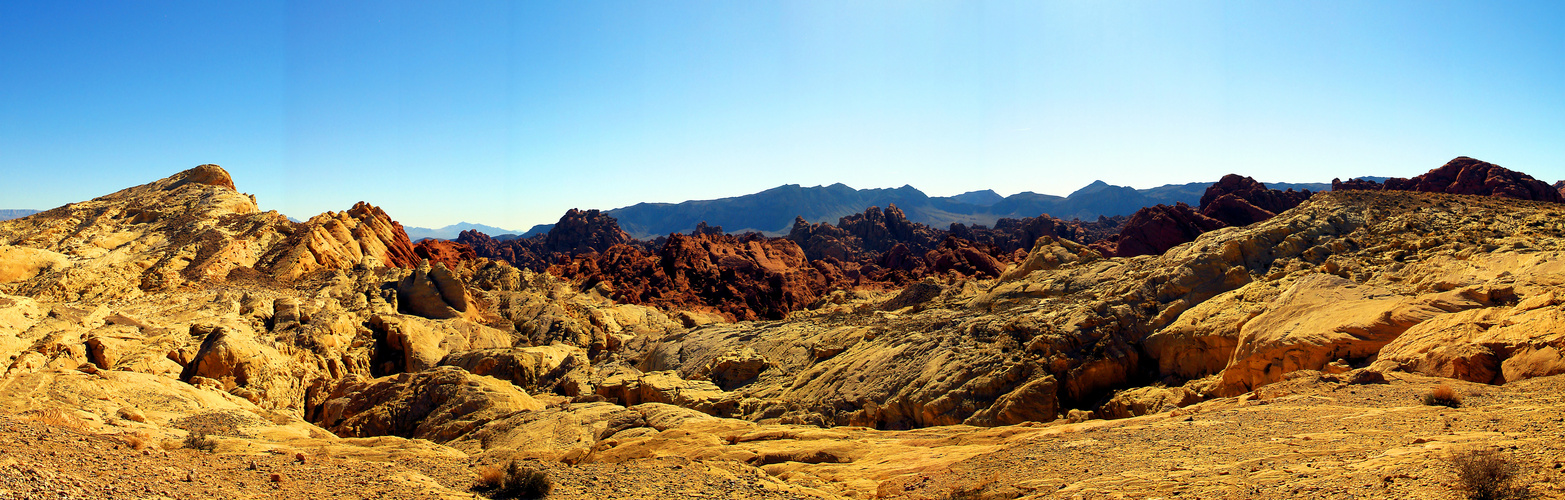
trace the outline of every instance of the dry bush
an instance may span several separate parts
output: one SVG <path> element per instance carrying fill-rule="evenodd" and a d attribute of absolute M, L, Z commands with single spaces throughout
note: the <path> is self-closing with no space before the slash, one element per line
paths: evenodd
<path fill-rule="evenodd" d="M 982 494 L 983 487 L 965 488 L 957 487 L 952 489 L 943 496 L 940 497 L 941 500 L 984 500 L 985 498 Z"/>
<path fill-rule="evenodd" d="M 149 445 L 148 440 L 140 436 L 132 435 L 126 435 L 121 438 L 127 446 L 133 450 L 141 450 L 146 449 Z"/>
<path fill-rule="evenodd" d="M 1525 485 L 1514 484 L 1521 469 L 1510 457 L 1490 449 L 1455 452 L 1448 458 L 1452 466 L 1457 471 L 1459 488 L 1472 500 L 1497 500 L 1530 498 L 1530 493 Z"/>
<path fill-rule="evenodd" d="M 480 489 L 496 489 L 500 487 L 505 477 L 504 470 L 497 466 L 487 466 L 480 469 L 476 487 Z"/>
<path fill-rule="evenodd" d="M 503 499 L 533 499 L 546 497 L 552 490 L 552 482 L 543 472 L 524 466 L 513 460 L 503 469 L 491 466 L 481 469 L 478 481 L 473 489 L 488 492 L 492 498 Z"/>
<path fill-rule="evenodd" d="M 215 450 L 217 446 L 217 440 L 211 437 L 204 431 L 197 430 L 189 432 L 184 440 L 184 447 L 197 450 L 210 452 Z"/>
<path fill-rule="evenodd" d="M 1456 408 L 1460 407 L 1462 403 L 1462 398 L 1449 385 L 1441 384 L 1427 394 L 1422 397 L 1423 404 L 1431 406 L 1444 406 L 1452 408 Z"/>

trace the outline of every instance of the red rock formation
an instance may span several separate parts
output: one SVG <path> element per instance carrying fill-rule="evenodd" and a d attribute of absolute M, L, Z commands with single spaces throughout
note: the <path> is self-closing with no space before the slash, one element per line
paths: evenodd
<path fill-rule="evenodd" d="M 414 251 L 419 258 L 428 260 L 430 264 L 443 263 L 449 268 L 455 268 L 460 261 L 467 260 L 476 260 L 478 256 L 471 246 L 462 243 L 435 239 L 425 239 L 414 245 Z"/>
<path fill-rule="evenodd" d="M 1394 190 L 1476 195 L 1540 201 L 1557 202 L 1565 200 L 1557 188 L 1523 173 L 1514 171 L 1492 164 L 1463 156 L 1452 160 L 1446 164 L 1425 174 L 1408 179 L 1398 178 L 1387 179 L 1384 184 L 1359 180 L 1342 181 L 1333 179 L 1333 190 Z"/>
<path fill-rule="evenodd" d="M 1556 182 L 1553 186 L 1559 193 L 1561 193 L 1562 197 L 1565 197 L 1565 180 L 1561 180 Z"/>
<path fill-rule="evenodd" d="M 476 230 L 464 230 L 455 241 L 469 246 L 477 256 L 505 261 L 518 268 L 540 272 L 548 268 L 553 262 L 553 253 L 546 250 L 542 235 L 531 238 L 520 238 L 504 241 L 494 239 Z"/>
<path fill-rule="evenodd" d="M 553 226 L 544 239 L 545 247 L 551 252 L 559 252 L 573 254 L 604 251 L 615 245 L 629 243 L 633 239 L 621 229 L 614 218 L 595 209 L 583 211 L 571 209 Z"/>
<path fill-rule="evenodd" d="M 677 234 L 670 236 L 662 250 L 652 256 L 630 245 L 617 245 L 600 254 L 577 255 L 571 262 L 549 268 L 551 273 L 578 281 L 584 290 L 607 285 L 614 300 L 626 303 L 653 305 L 664 308 L 715 312 L 735 320 L 779 319 L 814 302 L 832 281 L 845 279 L 825 272 L 810 263 L 798 245 L 784 238 L 767 238 L 754 235 L 743 237 L 704 234 L 695 236 Z"/>
<path fill-rule="evenodd" d="M 1219 220 L 1230 226 L 1244 226 L 1265 220 L 1296 206 L 1309 198 L 1311 194 L 1308 190 L 1300 192 L 1291 190 L 1283 191 L 1269 189 L 1252 178 L 1230 173 L 1207 189 L 1200 201 L 1201 214 Z"/>
<path fill-rule="evenodd" d="M 1141 209 L 1131 216 L 1117 237 L 1111 241 L 1103 241 L 1092 244 L 1092 248 L 1106 255 L 1123 257 L 1160 254 L 1175 246 L 1193 240 L 1202 233 L 1226 226 L 1223 222 L 1201 214 L 1195 209 L 1183 203 L 1172 206 L 1158 205 Z"/>
<path fill-rule="evenodd" d="M 978 224 L 970 227 L 959 223 L 951 224 L 949 234 L 975 243 L 995 247 L 995 253 L 1013 255 L 1022 252 L 1016 259 L 1023 257 L 1039 237 L 1052 236 L 1086 244 L 1110 238 L 1118 232 L 1121 225 L 1129 218 L 1125 216 L 1103 217 L 1091 222 L 1065 221 L 1045 214 L 1039 216 L 1019 219 L 1003 218 L 998 220 L 992 229 Z"/>

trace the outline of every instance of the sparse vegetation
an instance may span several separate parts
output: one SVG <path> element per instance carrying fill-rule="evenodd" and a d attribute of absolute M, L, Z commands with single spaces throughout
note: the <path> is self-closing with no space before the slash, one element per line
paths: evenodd
<path fill-rule="evenodd" d="M 1481 449 L 1453 453 L 1449 459 L 1452 466 L 1457 471 L 1459 488 L 1472 500 L 1501 500 L 1530 498 L 1527 486 L 1515 484 L 1520 468 L 1510 457 L 1492 449 Z"/>
<path fill-rule="evenodd" d="M 124 435 L 122 438 L 126 445 L 133 450 L 141 450 L 146 449 L 149 445 L 148 440 L 140 436 L 132 435 Z"/>
<path fill-rule="evenodd" d="M 982 494 L 983 487 L 964 488 L 960 486 L 952 489 L 940 498 L 943 500 L 982 500 L 985 498 Z"/>
<path fill-rule="evenodd" d="M 184 441 L 184 447 L 197 450 L 210 452 L 215 450 L 217 446 L 217 440 L 209 436 L 206 432 L 199 430 L 192 430 L 187 435 Z"/>
<path fill-rule="evenodd" d="M 518 461 L 512 461 L 504 468 L 489 466 L 480 470 L 478 480 L 473 489 L 479 491 L 487 492 L 491 498 L 504 499 L 533 499 L 546 497 L 552 490 L 552 481 L 541 471 L 519 465 Z"/>
<path fill-rule="evenodd" d="M 1459 408 L 1462 403 L 1462 398 L 1448 385 L 1442 384 L 1422 397 L 1423 404 L 1430 406 L 1444 406 L 1452 408 Z"/>

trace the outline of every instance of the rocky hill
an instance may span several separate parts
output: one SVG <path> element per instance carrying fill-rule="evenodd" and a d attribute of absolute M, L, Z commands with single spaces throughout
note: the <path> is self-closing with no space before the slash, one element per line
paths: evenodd
<path fill-rule="evenodd" d="M 1155 255 L 1116 257 L 1070 238 L 1097 230 L 1038 218 L 1014 224 L 1039 237 L 1017 258 L 1002 262 L 985 243 L 933 232 L 889 207 L 802 231 L 830 236 L 886 263 L 913 258 L 938 271 L 892 286 L 848 273 L 858 261 L 808 257 L 809 247 L 788 238 L 725 234 L 711 226 L 646 249 L 619 237 L 604 214 L 574 211 L 558 236 L 533 243 L 572 255 L 548 273 L 520 269 L 451 241 L 413 245 L 387 214 L 365 203 L 296 223 L 260 209 L 216 166 L 206 165 L 147 184 L 0 225 L 0 496 L 143 498 L 382 496 L 471 499 L 488 467 L 517 463 L 541 470 L 556 486 L 549 498 L 1204 498 L 1315 497 L 1462 498 L 1450 456 L 1487 449 L 1520 466 L 1518 482 L 1539 498 L 1565 496 L 1565 407 L 1560 399 L 1565 350 L 1565 204 L 1503 197 L 1380 189 L 1317 193 L 1297 202 L 1235 176 L 1201 208 L 1181 208 L 1223 224 Z M 1450 406 L 1422 402 L 1444 384 Z"/>

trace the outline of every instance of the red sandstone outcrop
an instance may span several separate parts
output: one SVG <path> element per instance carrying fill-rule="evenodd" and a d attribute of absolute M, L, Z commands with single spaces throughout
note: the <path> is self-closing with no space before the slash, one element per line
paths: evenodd
<path fill-rule="evenodd" d="M 474 260 L 479 257 L 470 245 L 445 240 L 431 239 L 426 239 L 414 244 L 414 252 L 421 259 L 426 259 L 432 264 L 444 264 L 449 268 L 454 268 L 461 262 L 465 260 Z"/>
<path fill-rule="evenodd" d="M 1284 191 L 1269 189 L 1263 184 L 1249 177 L 1229 174 L 1207 189 L 1200 201 L 1201 214 L 1221 221 L 1230 226 L 1244 226 L 1265 220 L 1294 207 L 1310 197 L 1310 191 L 1295 191 L 1291 189 Z"/>
<path fill-rule="evenodd" d="M 1001 218 L 990 228 L 981 225 L 969 226 L 958 223 L 952 224 L 949 231 L 952 236 L 968 240 L 976 244 L 992 246 L 998 254 L 1025 255 L 1040 237 L 1051 236 L 1085 244 L 1107 239 L 1118 233 L 1124 222 L 1128 220 L 1127 216 L 1099 217 L 1095 222 L 1065 221 L 1045 214 L 1038 216 L 1019 219 Z"/>
<path fill-rule="evenodd" d="M 906 246 L 914 253 L 921 254 L 936 247 L 943 239 L 943 232 L 908 220 L 903 212 L 893 204 L 883 211 L 878 207 L 869 207 L 865 212 L 842 217 L 835 226 L 825 223 L 811 224 L 801 218 L 797 218 L 788 238 L 801 246 L 812 260 L 830 257 L 844 261 L 872 260 L 878 258 L 877 254 L 889 251 L 898 245 Z"/>
<path fill-rule="evenodd" d="M 651 243 L 634 240 L 622 230 L 614 218 L 595 209 L 583 211 L 572 209 L 565 213 L 548 233 L 526 238 L 520 238 L 504 241 L 496 240 L 476 230 L 462 231 L 455 242 L 470 246 L 476 256 L 506 261 L 516 267 L 541 272 L 556 263 L 567 261 L 576 255 L 603 252 L 616 245 L 630 245 L 650 251 Z"/>
<path fill-rule="evenodd" d="M 497 240 L 475 230 L 465 230 L 460 233 L 456 242 L 467 245 L 480 257 L 502 260 L 518 268 L 539 271 L 547 269 L 553 262 L 553 254 L 546 249 L 541 237 L 519 238 L 506 241 Z"/>
<path fill-rule="evenodd" d="M 1388 190 L 1477 195 L 1539 201 L 1562 202 L 1562 195 L 1558 188 L 1523 173 L 1510 170 L 1493 164 L 1462 156 L 1454 159 L 1444 165 L 1425 174 L 1408 179 L 1400 178 L 1387 179 L 1383 184 L 1365 180 L 1333 181 L 1333 190 Z"/>
<path fill-rule="evenodd" d="M 1174 206 L 1160 205 L 1141 209 L 1122 225 L 1118 235 L 1094 244 L 1094 248 L 1106 255 L 1115 256 L 1157 255 L 1179 244 L 1192 241 L 1202 233 L 1227 226 L 1245 226 L 1269 219 L 1300 204 L 1311 196 L 1310 191 L 1277 190 L 1271 189 L 1249 177 L 1230 174 L 1208 188 L 1203 196 L 1198 210 L 1181 203 Z"/>
<path fill-rule="evenodd" d="M 570 262 L 550 269 L 551 273 L 576 280 L 586 289 L 601 287 L 608 289 L 615 300 L 624 303 L 654 305 L 670 309 L 686 309 L 716 312 L 732 319 L 775 319 L 813 303 L 830 281 L 826 274 L 809 263 L 798 245 L 787 239 L 752 236 L 710 235 L 691 236 L 672 234 L 660 252 L 653 256 L 628 245 L 618 245 L 599 255 L 580 255 Z"/>
<path fill-rule="evenodd" d="M 1179 203 L 1173 206 L 1159 205 L 1140 209 L 1125 223 L 1119 235 L 1111 240 L 1095 243 L 1092 247 L 1105 255 L 1125 257 L 1144 255 L 1158 255 L 1177 245 L 1193 240 L 1202 233 L 1226 226 L 1223 222 L 1202 214 L 1188 205 Z"/>
<path fill-rule="evenodd" d="M 615 219 L 595 209 L 583 211 L 571 209 L 551 228 L 544 239 L 545 247 L 553 252 L 562 252 L 576 254 L 605 251 L 612 246 L 631 242 L 632 238 L 620 228 Z"/>

